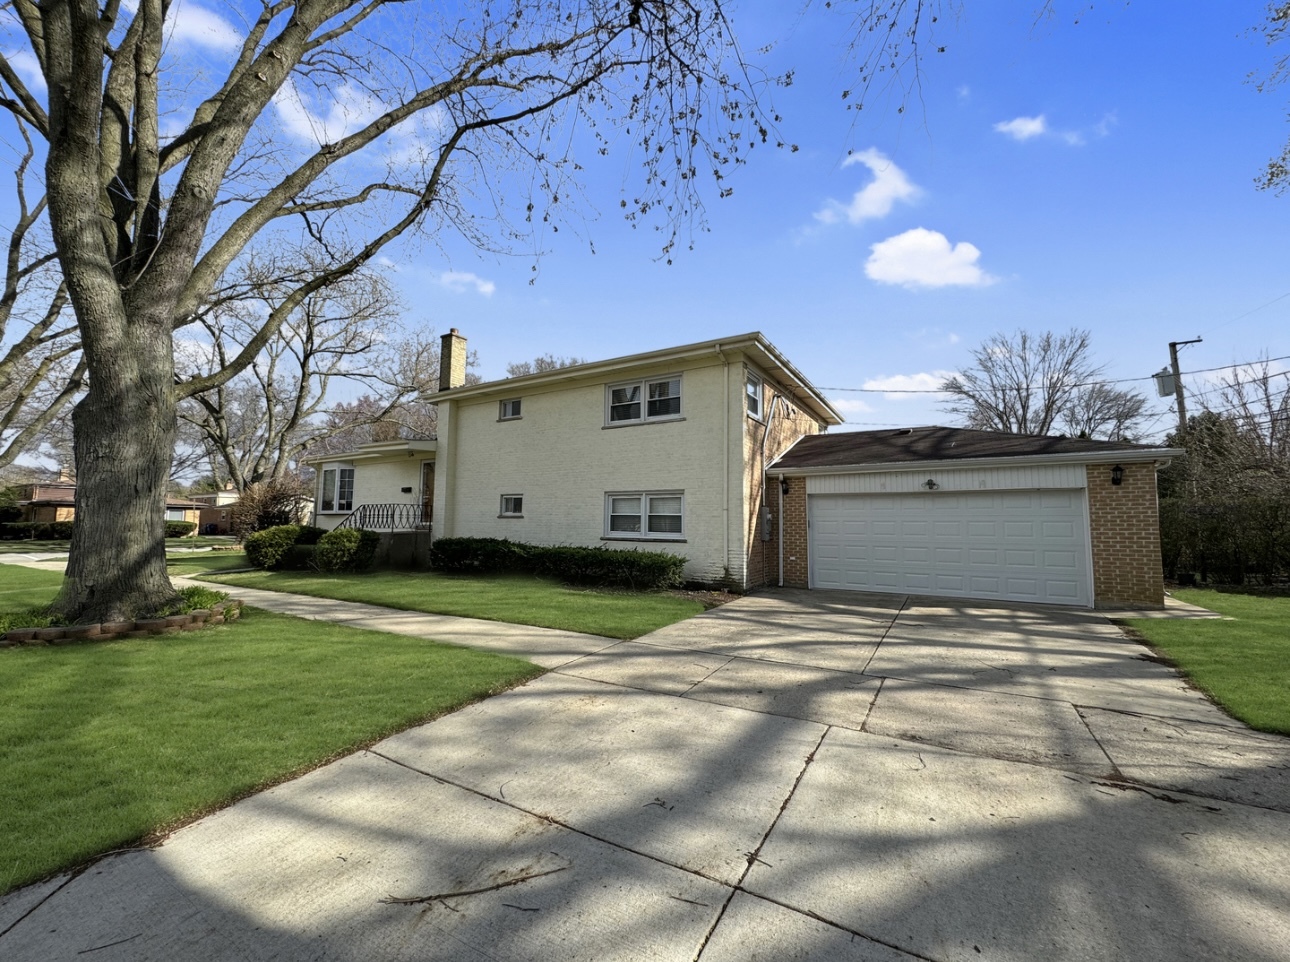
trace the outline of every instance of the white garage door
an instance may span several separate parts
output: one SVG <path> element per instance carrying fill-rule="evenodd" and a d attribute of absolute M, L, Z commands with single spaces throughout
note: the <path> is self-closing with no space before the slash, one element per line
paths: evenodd
<path fill-rule="evenodd" d="M 1084 496 L 1081 490 L 1044 490 L 876 495 L 811 495 L 810 500 L 810 536 L 811 586 L 816 588 L 942 595 L 1088 606 L 1091 598 Z"/>

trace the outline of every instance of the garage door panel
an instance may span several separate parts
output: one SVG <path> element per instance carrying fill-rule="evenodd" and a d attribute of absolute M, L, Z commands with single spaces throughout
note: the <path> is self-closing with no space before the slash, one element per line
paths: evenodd
<path fill-rule="evenodd" d="M 975 491 L 971 492 L 885 495 L 812 495 L 810 499 L 812 587 L 938 594 L 1079 605 L 1091 604 L 1085 500 L 1081 491 L 1005 492 Z"/>

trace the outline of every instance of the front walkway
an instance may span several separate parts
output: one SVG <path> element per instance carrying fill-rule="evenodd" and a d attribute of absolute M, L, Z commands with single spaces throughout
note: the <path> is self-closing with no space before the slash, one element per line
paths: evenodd
<path fill-rule="evenodd" d="M 106 859 L 78 877 L 35 886 L 0 902 L 0 956 L 8 960 L 264 959 L 805 960 L 848 962 L 972 959 L 1281 960 L 1290 956 L 1290 740 L 1252 733 L 1228 718 L 1096 613 L 906 598 L 782 591 L 749 597 L 631 642 L 509 634 L 513 626 L 491 625 L 468 640 L 510 651 L 527 644 L 555 670 L 523 686 L 401 734 L 184 828 L 157 849 Z M 248 602 L 370 626 L 442 634 L 461 626 L 429 616 L 237 590 Z"/>

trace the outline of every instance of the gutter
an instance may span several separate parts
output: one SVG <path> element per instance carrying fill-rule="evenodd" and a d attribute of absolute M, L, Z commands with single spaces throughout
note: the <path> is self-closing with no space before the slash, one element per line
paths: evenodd
<path fill-rule="evenodd" d="M 1021 455 L 952 459 L 926 460 L 840 465 L 789 467 L 769 467 L 768 474 L 778 477 L 806 477 L 815 475 L 881 473 L 900 471 L 950 470 L 968 468 L 1081 464 L 1139 463 L 1144 461 L 1167 462 L 1184 454 L 1184 450 L 1173 448 L 1151 448 L 1096 452 L 1080 452 L 1040 455 Z"/>

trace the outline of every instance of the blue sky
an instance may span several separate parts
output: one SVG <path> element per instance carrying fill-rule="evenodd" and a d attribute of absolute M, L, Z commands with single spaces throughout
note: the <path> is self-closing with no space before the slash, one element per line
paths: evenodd
<path fill-rule="evenodd" d="M 853 4 L 734 2 L 729 9 L 747 59 L 770 72 L 793 69 L 796 82 L 770 94 L 782 138 L 799 150 L 760 148 L 729 179 L 730 198 L 707 194 L 707 227 L 667 265 L 659 256 L 660 235 L 621 220 L 618 199 L 640 182 L 639 170 L 622 142 L 604 159 L 578 146 L 574 157 L 585 169 L 585 196 L 559 231 L 540 237 L 541 257 L 484 254 L 452 233 L 403 242 L 384 258 L 407 302 L 409 324 L 461 329 L 478 353 L 483 378 L 504 377 L 506 363 L 548 352 L 598 359 L 759 329 L 841 408 L 853 428 L 949 422 L 933 394 L 884 395 L 881 388 L 930 389 L 967 362 L 972 348 L 996 332 L 1087 329 L 1110 379 L 1146 378 L 1166 364 L 1168 341 L 1205 337 L 1183 353 L 1185 371 L 1290 354 L 1290 271 L 1286 265 L 1290 198 L 1255 190 L 1255 178 L 1289 133 L 1290 87 L 1260 94 L 1249 79 L 1272 68 L 1274 54 L 1255 30 L 1266 12 L 1262 2 L 1159 4 L 1053 0 L 1051 16 L 1039 18 L 1043 0 L 1004 4 L 970 0 L 936 26 L 944 53 L 927 52 L 916 92 L 873 90 L 862 113 L 846 109 L 841 92 L 858 85 L 848 52 Z M 238 6 L 222 0 L 182 0 L 175 7 L 168 58 L 225 60 L 237 39 Z M 285 145 L 343 126 L 373 107 L 343 84 L 344 105 L 278 101 L 276 118 Z M 1152 400 L 1154 437 L 1171 426 L 1170 407 L 1139 381 Z M 1187 379 L 1196 402 L 1213 390 L 1213 374 Z M 432 123 L 394 143 L 395 152 L 434 132 Z M 17 69 L 30 71 L 25 55 L 10 55 Z"/>
<path fill-rule="evenodd" d="M 1036 23 L 1037 4 L 972 4 L 939 26 L 946 52 L 925 58 L 920 94 L 898 115 L 899 95 L 874 96 L 861 114 L 845 110 L 840 91 L 855 84 L 844 44 L 847 20 L 816 5 L 803 15 L 772 14 L 781 4 L 742 4 L 733 17 L 748 50 L 773 39 L 772 66 L 797 68 L 794 86 L 774 93 L 783 135 L 799 152 L 760 150 L 731 179 L 733 196 L 708 202 L 709 229 L 668 266 L 657 259 L 658 235 L 624 226 L 614 210 L 626 169 L 590 161 L 588 195 L 603 214 L 549 239 L 533 286 L 530 259 L 480 256 L 464 248 L 407 250 L 397 257 L 400 283 L 430 324 L 459 327 L 479 353 L 483 377 L 503 376 L 505 363 L 548 351 L 595 359 L 756 329 L 762 331 L 821 388 L 928 387 L 969 360 L 969 349 L 996 331 L 1090 329 L 1096 354 L 1112 378 L 1145 378 L 1168 362 L 1167 342 L 1203 335 L 1204 343 L 1183 350 L 1184 371 L 1290 353 L 1290 297 L 1264 307 L 1289 292 L 1290 198 L 1255 190 L 1254 179 L 1286 137 L 1290 89 L 1259 94 L 1248 77 L 1271 67 L 1273 54 L 1254 28 L 1265 10 L 1258 2 L 1107 5 L 1076 19 L 1086 5 L 1057 4 L 1056 16 Z M 933 397 L 829 391 L 855 427 L 946 422 Z M 1152 397 L 1161 432 L 1171 421 L 1148 383 L 1137 385 Z M 445 272 L 468 273 L 487 282 L 481 287 Z M 1187 382 L 1198 393 L 1213 387 L 1199 376 Z"/>

